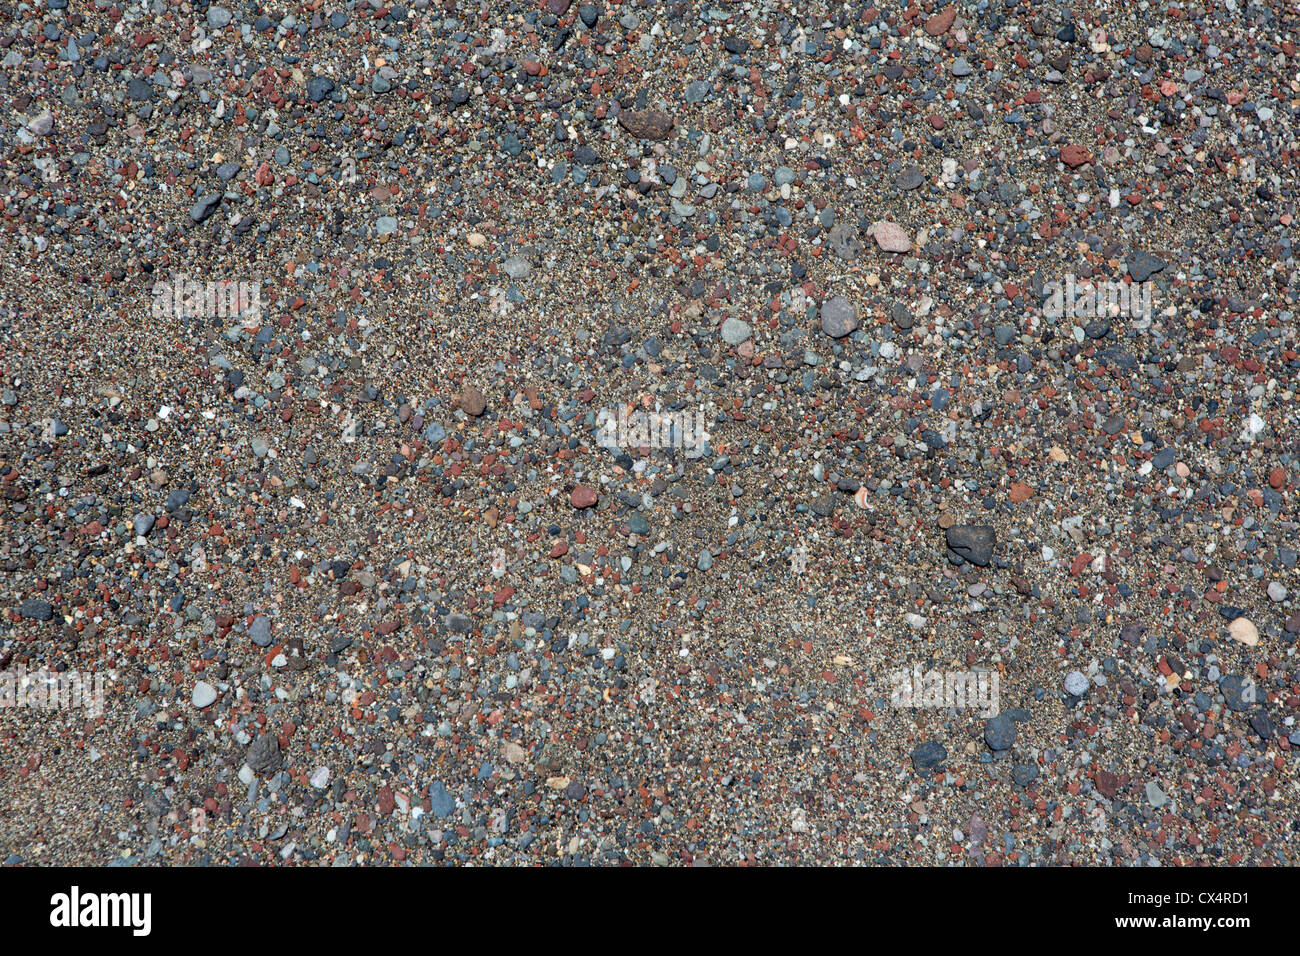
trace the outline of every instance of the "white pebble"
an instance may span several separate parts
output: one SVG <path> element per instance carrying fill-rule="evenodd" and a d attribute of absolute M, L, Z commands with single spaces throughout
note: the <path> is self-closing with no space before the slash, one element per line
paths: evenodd
<path fill-rule="evenodd" d="M 193 689 L 192 698 L 193 706 L 200 709 L 206 708 L 216 701 L 218 694 L 217 690 L 206 682 L 198 681 Z"/>

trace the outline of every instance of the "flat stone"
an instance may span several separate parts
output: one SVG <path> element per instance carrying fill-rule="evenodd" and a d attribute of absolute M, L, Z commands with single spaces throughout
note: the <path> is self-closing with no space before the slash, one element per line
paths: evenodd
<path fill-rule="evenodd" d="M 466 386 L 459 397 L 458 402 L 459 407 L 468 415 L 472 417 L 478 417 L 484 414 L 486 407 L 486 398 L 480 391 L 472 386 Z"/>
<path fill-rule="evenodd" d="M 987 744 L 992 751 L 1004 751 L 1009 749 L 1015 741 L 1017 734 L 1017 727 L 1007 714 L 999 714 L 986 722 L 984 737 Z"/>
<path fill-rule="evenodd" d="M 905 229 L 899 224 L 888 221 L 878 221 L 871 227 L 871 234 L 882 251 L 894 253 L 905 253 L 911 249 L 911 242 Z"/>
<path fill-rule="evenodd" d="M 859 326 L 856 309 L 845 297 L 837 295 L 825 301 L 822 305 L 820 314 L 822 331 L 831 338 L 842 338 L 852 333 Z"/>
<path fill-rule="evenodd" d="M 1130 254 L 1127 260 L 1128 270 L 1134 281 L 1141 282 L 1146 281 L 1150 276 L 1163 270 L 1167 265 L 1166 261 L 1154 253 L 1143 251 L 1139 251 Z"/>
<path fill-rule="evenodd" d="M 570 495 L 570 502 L 573 507 L 580 509 L 593 507 L 598 502 L 598 494 L 596 490 L 590 487 L 582 485 L 578 485 L 572 491 Z"/>
<path fill-rule="evenodd" d="M 1245 617 L 1238 617 L 1231 622 L 1228 627 L 1229 634 L 1232 639 L 1243 645 L 1253 647 L 1259 644 L 1260 637 L 1255 624 Z"/>
<path fill-rule="evenodd" d="M 671 136 L 674 126 L 674 118 L 662 110 L 652 109 L 644 110 L 626 110 L 619 113 L 619 123 L 628 133 L 639 138 L 653 140 L 664 140 Z"/>
<path fill-rule="evenodd" d="M 203 709 L 209 706 L 215 702 L 218 696 L 217 689 L 205 682 L 200 681 L 195 684 L 192 694 L 192 702 L 193 706 L 199 709 Z"/>
<path fill-rule="evenodd" d="M 747 322 L 733 317 L 729 317 L 722 322 L 720 333 L 724 342 L 732 347 L 738 345 L 749 339 L 751 335 L 751 327 Z"/>
<path fill-rule="evenodd" d="M 991 526 L 954 525 L 946 530 L 946 544 L 951 555 L 955 555 L 961 560 L 983 567 L 990 564 L 997 535 Z"/>
<path fill-rule="evenodd" d="M 911 757 L 914 767 L 918 771 L 928 771 L 942 764 L 947 758 L 946 748 L 941 744 L 935 741 L 927 741 L 916 747 L 912 752 Z"/>

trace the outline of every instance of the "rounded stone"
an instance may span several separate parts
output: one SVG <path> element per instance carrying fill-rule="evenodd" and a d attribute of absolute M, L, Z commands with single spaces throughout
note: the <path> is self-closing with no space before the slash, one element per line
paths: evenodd
<path fill-rule="evenodd" d="M 578 485 L 572 491 L 570 495 L 570 502 L 573 507 L 580 509 L 593 507 L 598 502 L 598 494 L 595 489 L 582 485 Z"/>
<path fill-rule="evenodd" d="M 837 295 L 825 301 L 821 309 L 821 326 L 824 333 L 832 338 L 842 338 L 850 334 L 859 327 L 856 309 L 847 299 L 842 296 Z"/>
<path fill-rule="evenodd" d="M 217 689 L 205 682 L 199 680 L 193 688 L 192 697 L 192 702 L 193 706 L 199 709 L 203 709 L 209 706 L 215 702 L 218 696 Z"/>
<path fill-rule="evenodd" d="M 909 251 L 911 247 L 911 242 L 905 229 L 899 224 L 888 221 L 879 221 L 872 226 L 871 233 L 879 248 L 883 251 L 894 253 L 904 253 Z"/>
<path fill-rule="evenodd" d="M 721 325 L 721 336 L 724 342 L 732 347 L 738 345 L 749 339 L 751 335 L 751 326 L 742 320 L 730 316 Z"/>
<path fill-rule="evenodd" d="M 1009 749 L 1016 739 L 1017 729 L 1015 724 L 1006 714 L 999 714 L 988 721 L 985 728 L 985 740 L 990 749 L 996 751 L 1003 751 Z"/>
<path fill-rule="evenodd" d="M 1081 672 L 1076 670 L 1069 673 L 1064 680 L 1064 685 L 1066 693 L 1075 697 L 1080 697 L 1087 691 L 1090 685 L 1090 680 Z"/>

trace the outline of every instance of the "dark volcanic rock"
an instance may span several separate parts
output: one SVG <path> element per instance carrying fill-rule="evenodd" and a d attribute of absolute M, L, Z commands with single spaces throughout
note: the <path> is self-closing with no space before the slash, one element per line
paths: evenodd
<path fill-rule="evenodd" d="M 967 561 L 981 567 L 987 566 L 991 563 L 996 537 L 995 530 L 991 526 L 957 525 L 948 529 L 946 533 L 946 542 L 950 557 L 955 555 L 960 561 Z"/>
<path fill-rule="evenodd" d="M 919 771 L 924 771 L 932 769 L 943 763 L 947 757 L 946 747 L 935 741 L 928 741 L 921 744 L 912 751 L 911 758 L 915 768 Z"/>
<path fill-rule="evenodd" d="M 52 620 L 54 614 L 52 605 L 48 602 L 35 598 L 30 598 L 22 602 L 19 613 L 25 619 L 46 622 Z"/>
<path fill-rule="evenodd" d="M 247 752 L 245 760 L 249 767 L 259 774 L 268 774 L 278 769 L 281 765 L 283 759 L 277 738 L 272 734 L 261 734 L 254 741 Z"/>

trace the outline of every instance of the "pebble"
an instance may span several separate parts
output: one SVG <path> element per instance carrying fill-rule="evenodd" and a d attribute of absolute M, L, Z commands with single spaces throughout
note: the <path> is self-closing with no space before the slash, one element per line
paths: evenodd
<path fill-rule="evenodd" d="M 994 751 L 1004 751 L 1010 749 L 1016 738 L 1017 734 L 1016 724 L 1006 714 L 999 714 L 986 722 L 984 735 L 985 741 L 990 749 Z"/>
<path fill-rule="evenodd" d="M 29 598 L 22 602 L 19 609 L 20 615 L 24 619 L 43 622 L 47 622 L 53 619 L 54 615 L 53 607 L 49 602 L 34 598 Z"/>
<path fill-rule="evenodd" d="M 263 615 L 257 615 L 249 625 L 249 636 L 251 641 L 255 646 L 262 647 L 270 646 L 272 640 L 270 619 Z"/>
<path fill-rule="evenodd" d="M 319 76 L 313 76 L 307 83 L 306 90 L 311 101 L 318 103 L 329 97 L 336 89 L 334 82 L 327 77 Z"/>
<path fill-rule="evenodd" d="M 946 748 L 937 741 L 927 741 L 916 747 L 912 752 L 911 758 L 915 769 L 919 772 L 931 770 L 945 762 L 948 756 Z"/>
<path fill-rule="evenodd" d="M 996 539 L 996 531 L 990 526 L 954 525 L 945 530 L 946 541 L 949 557 L 955 559 L 957 564 L 965 561 L 981 567 L 986 567 L 991 563 Z"/>
<path fill-rule="evenodd" d="M 822 331 L 828 336 L 835 339 L 842 338 L 850 334 L 858 328 L 857 311 L 846 298 L 837 295 L 825 301 L 821 308 L 821 323 Z"/>
<path fill-rule="evenodd" d="M 1260 638 L 1257 628 L 1251 621 L 1244 617 L 1238 617 L 1229 624 L 1228 630 L 1230 637 L 1235 641 L 1241 644 L 1252 647 L 1259 644 Z"/>
<path fill-rule="evenodd" d="M 846 261 L 854 261 L 862 255 L 864 248 L 858 236 L 856 227 L 848 223 L 836 223 L 828 233 L 827 240 L 833 252 Z"/>
<path fill-rule="evenodd" d="M 647 109 L 645 110 L 630 110 L 619 112 L 619 124 L 632 135 L 643 139 L 659 141 L 667 139 L 671 136 L 674 126 L 674 118 L 663 110 Z"/>
<path fill-rule="evenodd" d="M 593 507 L 597 503 L 598 497 L 597 492 L 593 489 L 587 486 L 578 485 L 574 488 L 570 495 L 570 502 L 574 508 L 582 509 Z"/>
<path fill-rule="evenodd" d="M 264 775 L 273 773 L 281 767 L 283 759 L 278 740 L 273 734 L 259 734 L 252 742 L 245 754 L 245 763 L 255 774 Z"/>
<path fill-rule="evenodd" d="M 457 403 L 465 414 L 474 417 L 481 417 L 486 411 L 486 398 L 480 391 L 472 386 L 466 386 L 462 391 Z"/>
<path fill-rule="evenodd" d="M 903 168 L 895 177 L 895 184 L 900 190 L 908 191 L 918 188 L 924 180 L 924 176 L 919 168 L 913 165 Z M 877 227 L 876 234 L 879 243 L 881 227 Z M 882 249 L 887 247 L 881 242 Z M 905 251 L 907 250 L 890 250 L 886 251 Z"/>
<path fill-rule="evenodd" d="M 1128 258 L 1127 263 L 1129 272 L 1135 282 L 1145 282 L 1154 274 L 1163 271 L 1167 264 L 1164 259 L 1153 253 L 1146 251 L 1136 251 Z"/>
<path fill-rule="evenodd" d="M 1066 693 L 1075 697 L 1080 697 L 1090 688 L 1090 680 L 1081 672 L 1076 670 L 1070 672 L 1066 677 L 1064 683 Z"/>
<path fill-rule="evenodd" d="M 729 317 L 723 321 L 721 328 L 721 336 L 726 345 L 737 346 L 749 339 L 751 335 L 751 326 L 742 320 L 733 317 Z"/>
<path fill-rule="evenodd" d="M 871 234 L 880 249 L 886 252 L 897 253 L 902 253 L 910 251 L 911 243 L 905 230 L 896 223 L 885 221 L 874 223 L 871 230 Z"/>
<path fill-rule="evenodd" d="M 1149 781 L 1145 786 L 1145 794 L 1148 804 L 1153 808 L 1158 809 L 1164 806 L 1168 802 L 1168 798 L 1155 781 Z"/>
<path fill-rule="evenodd" d="M 47 109 L 41 112 L 40 114 L 28 121 L 27 128 L 34 136 L 42 137 L 47 135 L 53 131 L 55 123 L 53 114 Z"/>
<path fill-rule="evenodd" d="M 191 207 L 189 211 L 189 218 L 196 223 L 203 223 L 215 212 L 222 200 L 222 193 L 211 192 L 199 197 Z"/>
<path fill-rule="evenodd" d="M 436 780 L 429 786 L 429 795 L 431 810 L 436 819 L 447 819 L 455 809 L 455 801 L 442 782 Z"/>
<path fill-rule="evenodd" d="M 217 689 L 205 682 L 200 681 L 195 684 L 192 694 L 192 702 L 193 706 L 199 709 L 204 709 L 212 705 L 218 699 L 218 694 Z"/>

